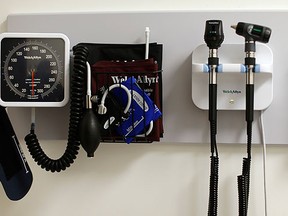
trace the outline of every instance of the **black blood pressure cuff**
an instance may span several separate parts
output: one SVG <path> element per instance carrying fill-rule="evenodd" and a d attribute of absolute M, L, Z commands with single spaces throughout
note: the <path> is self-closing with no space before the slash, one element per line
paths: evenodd
<path fill-rule="evenodd" d="M 33 179 L 31 171 L 20 147 L 20 145 L 13 128 L 9 118 L 4 107 L 0 106 L 0 180 L 3 186 L 5 192 L 8 198 L 12 200 L 18 200 L 24 197 L 30 189 Z"/>

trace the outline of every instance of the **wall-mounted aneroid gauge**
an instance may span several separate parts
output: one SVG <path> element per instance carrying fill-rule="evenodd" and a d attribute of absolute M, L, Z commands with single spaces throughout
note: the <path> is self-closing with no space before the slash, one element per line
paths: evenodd
<path fill-rule="evenodd" d="M 70 45 L 69 40 L 64 34 L 44 33 L 4 33 L 0 35 L 1 65 L 1 72 L 0 105 L 7 107 L 59 107 L 63 106 L 68 102 L 69 94 L 69 59 Z"/>

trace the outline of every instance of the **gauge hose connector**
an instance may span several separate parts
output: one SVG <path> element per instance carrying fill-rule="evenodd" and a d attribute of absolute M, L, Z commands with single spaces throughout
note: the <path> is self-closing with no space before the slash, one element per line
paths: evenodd
<path fill-rule="evenodd" d="M 78 153 L 80 144 L 78 131 L 79 131 L 80 120 L 81 120 L 83 115 L 84 93 L 84 89 L 86 77 L 86 65 L 88 54 L 88 49 L 83 46 L 76 46 L 73 48 L 74 60 L 74 64 L 72 77 L 71 81 L 70 104 L 70 114 L 68 134 L 68 140 L 66 149 L 63 155 L 58 159 L 52 159 L 48 157 L 42 149 L 32 127 L 29 134 L 25 138 L 28 149 L 34 160 L 37 164 L 48 171 L 55 172 L 55 171 L 59 172 L 64 170 L 72 164 L 76 158 Z"/>

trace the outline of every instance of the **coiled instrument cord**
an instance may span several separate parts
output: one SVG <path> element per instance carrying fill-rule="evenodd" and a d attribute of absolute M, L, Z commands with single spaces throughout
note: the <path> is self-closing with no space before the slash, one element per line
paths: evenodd
<path fill-rule="evenodd" d="M 242 169 L 242 174 L 238 176 L 237 175 L 238 191 L 239 211 L 239 216 L 247 216 L 248 214 L 249 190 L 250 192 L 250 180 L 251 160 L 251 155 L 252 135 L 252 121 L 248 121 L 250 122 L 247 122 L 247 157 L 243 158 Z"/>
<path fill-rule="evenodd" d="M 210 143 L 211 147 L 210 166 L 210 178 L 209 195 L 208 212 L 208 216 L 217 216 L 218 202 L 218 193 L 219 165 L 219 161 L 217 145 L 216 137 L 217 131 L 217 83 L 216 76 L 218 61 L 218 56 L 213 56 L 208 59 L 209 64 L 210 62 L 209 87 L 209 110 L 210 132 Z"/>
<path fill-rule="evenodd" d="M 243 158 L 242 169 L 242 175 L 237 177 L 238 187 L 239 211 L 239 216 L 247 216 L 248 214 L 249 190 L 250 192 L 250 178 L 251 158 L 252 136 L 252 125 L 254 118 L 254 85 L 255 59 L 254 55 L 255 49 L 255 41 L 251 41 L 248 48 L 245 47 L 246 53 L 245 63 L 247 71 L 246 72 L 246 111 L 247 133 L 247 157 Z"/>
<path fill-rule="evenodd" d="M 208 214 L 208 216 L 215 216 L 217 215 L 218 203 L 218 185 L 219 173 L 218 175 L 219 169 L 219 160 L 218 156 L 211 156 L 210 159 L 211 159 L 210 164 L 210 178 L 209 195 Z"/>
<path fill-rule="evenodd" d="M 208 215 L 209 216 L 217 216 L 218 202 L 218 193 L 219 165 L 219 160 L 217 147 L 216 136 L 217 132 L 216 109 L 216 97 L 215 93 L 212 93 L 214 94 L 210 94 L 210 96 L 215 95 L 213 97 L 215 101 L 213 109 L 209 109 L 210 113 L 212 112 L 215 117 L 213 120 L 210 116 L 210 142 L 211 147 L 210 166 L 210 179 L 209 194 Z M 216 92 L 216 85 L 211 85 L 210 83 L 210 90 L 212 86 L 212 88 L 215 88 L 213 92 Z"/>
<path fill-rule="evenodd" d="M 42 168 L 52 172 L 59 172 L 69 167 L 73 163 L 77 156 L 79 149 L 80 144 L 79 137 L 79 125 L 83 114 L 84 94 L 84 90 L 86 74 L 86 64 L 88 53 L 88 48 L 81 46 L 76 46 L 73 48 L 74 60 L 74 65 L 72 78 L 71 82 L 70 103 L 70 114 L 68 134 L 68 140 L 66 149 L 63 155 L 58 159 L 52 159 L 48 157 L 42 149 L 35 133 L 34 124 L 32 123 L 30 132 L 25 138 L 26 144 L 31 155 L 35 162 Z"/>

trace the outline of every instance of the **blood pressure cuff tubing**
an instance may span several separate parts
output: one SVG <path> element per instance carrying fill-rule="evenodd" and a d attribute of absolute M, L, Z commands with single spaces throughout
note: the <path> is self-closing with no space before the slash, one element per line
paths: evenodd
<path fill-rule="evenodd" d="M 142 90 L 155 104 L 158 109 L 162 110 L 161 100 L 162 96 L 160 92 L 160 87 L 161 79 L 160 77 L 161 71 L 158 70 L 158 65 L 152 58 L 147 60 L 139 60 L 127 62 L 119 61 L 100 61 L 95 63 L 92 67 L 92 94 L 98 94 L 99 90 L 108 89 L 110 85 L 117 83 L 122 83 L 126 82 L 129 78 L 133 76 L 139 86 Z M 153 129 L 151 133 L 144 137 L 149 141 L 159 141 L 163 134 L 163 125 L 162 118 L 156 119 L 153 124 Z M 141 137 L 137 140 L 141 141 Z"/>
<path fill-rule="evenodd" d="M 130 91 L 132 101 L 130 107 L 130 114 L 127 118 L 120 122 L 120 123 L 117 127 L 117 132 L 124 137 L 125 142 L 129 144 L 137 135 L 141 134 L 148 137 L 147 132 L 147 127 L 150 127 L 151 122 L 155 122 L 161 117 L 162 113 L 149 97 L 139 86 L 136 82 L 137 81 L 134 77 L 130 77 L 125 81 L 120 84 L 124 86 Z M 116 88 L 111 91 L 119 97 L 120 101 L 124 104 L 127 104 L 128 100 L 128 96 L 124 93 L 122 88 Z M 159 128 L 157 128 L 157 129 L 159 133 Z"/>
<path fill-rule="evenodd" d="M 162 111 L 163 104 L 162 101 L 162 63 L 163 45 L 156 43 L 149 43 L 149 59 L 144 61 L 146 44 L 111 44 L 89 43 L 80 43 L 75 46 L 83 46 L 87 47 L 89 52 L 88 61 L 92 67 L 92 88 L 94 89 L 93 94 L 95 93 L 104 86 L 107 89 L 114 82 L 121 82 L 127 80 L 127 77 L 134 76 L 136 79 L 138 84 L 149 96 L 158 108 Z M 162 117 L 155 122 L 153 130 L 149 137 L 149 141 L 159 141 L 164 134 Z M 114 72 L 114 77 L 109 79 L 109 74 L 113 75 Z M 121 80 L 117 80 L 118 77 Z"/>

